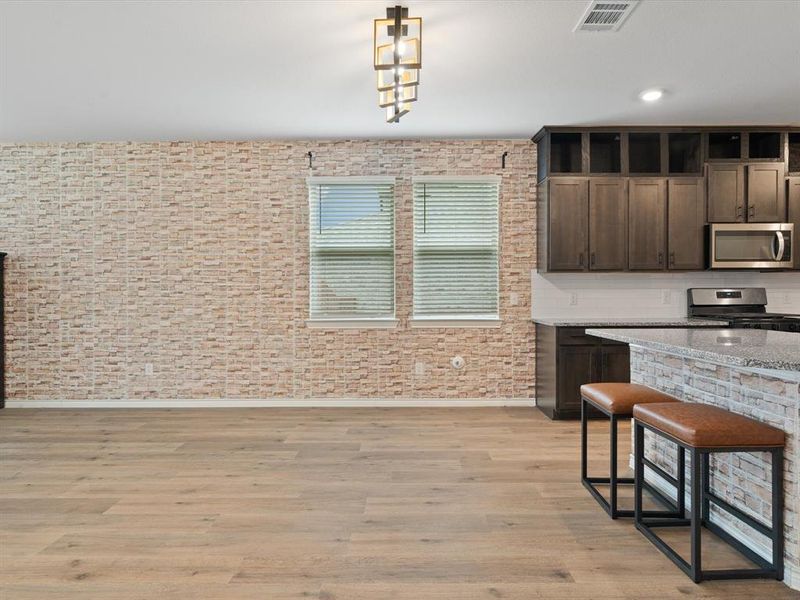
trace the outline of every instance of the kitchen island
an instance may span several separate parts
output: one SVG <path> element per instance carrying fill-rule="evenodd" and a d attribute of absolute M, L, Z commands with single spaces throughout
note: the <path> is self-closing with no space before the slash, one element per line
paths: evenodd
<path fill-rule="evenodd" d="M 666 392 L 684 401 L 712 404 L 775 426 L 785 431 L 787 438 L 784 467 L 785 543 L 785 583 L 800 590 L 800 448 L 800 334 L 756 329 L 586 329 L 588 335 L 630 344 L 630 380 Z M 716 454 L 712 459 L 711 485 L 718 495 L 765 523 L 769 522 L 771 506 L 769 455 L 761 453 Z M 766 558 L 770 558 L 770 548 L 767 539 L 724 514 L 712 510 L 712 520 Z M 646 435 L 646 451 L 648 458 L 675 476 L 674 446 L 667 441 Z M 674 494 L 664 480 L 648 470 L 646 478 L 665 491 Z"/>

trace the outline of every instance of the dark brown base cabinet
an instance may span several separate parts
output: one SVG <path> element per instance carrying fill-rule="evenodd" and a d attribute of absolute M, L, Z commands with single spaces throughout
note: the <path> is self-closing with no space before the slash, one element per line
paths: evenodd
<path fill-rule="evenodd" d="M 560 327 L 536 324 L 536 406 L 551 419 L 576 419 L 580 417 L 580 386 L 586 383 L 603 382 L 626 382 L 630 381 L 629 350 L 628 345 L 585 335 L 585 328 L 575 327 Z"/>

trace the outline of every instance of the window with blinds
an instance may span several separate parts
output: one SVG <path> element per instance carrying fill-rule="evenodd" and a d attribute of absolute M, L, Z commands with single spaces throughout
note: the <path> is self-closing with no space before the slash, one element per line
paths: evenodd
<path fill-rule="evenodd" d="M 499 195 L 500 177 L 418 177 L 413 180 L 414 227 L 413 302 L 415 319 L 498 319 Z"/>
<path fill-rule="evenodd" d="M 310 281 L 310 319 L 377 319 L 394 317 L 394 178 L 374 178 L 326 177 L 308 179 L 309 197 Z"/>

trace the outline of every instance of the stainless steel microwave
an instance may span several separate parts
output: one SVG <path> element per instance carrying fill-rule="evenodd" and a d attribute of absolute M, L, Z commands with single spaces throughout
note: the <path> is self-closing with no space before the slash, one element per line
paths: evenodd
<path fill-rule="evenodd" d="M 711 269 L 791 269 L 793 265 L 793 243 L 794 225 L 790 223 L 738 223 L 734 224 L 712 224 L 709 228 L 709 265 Z"/>

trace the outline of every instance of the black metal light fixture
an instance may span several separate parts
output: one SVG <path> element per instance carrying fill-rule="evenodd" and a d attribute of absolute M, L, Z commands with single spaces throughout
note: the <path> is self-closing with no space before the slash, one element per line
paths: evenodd
<path fill-rule="evenodd" d="M 398 5 L 386 9 L 386 19 L 374 19 L 374 67 L 377 73 L 377 87 L 379 94 L 379 106 L 387 109 L 387 123 L 395 123 L 410 110 L 410 103 L 416 101 L 419 81 L 419 70 L 421 69 L 422 21 L 420 17 L 408 18 L 408 9 Z"/>

